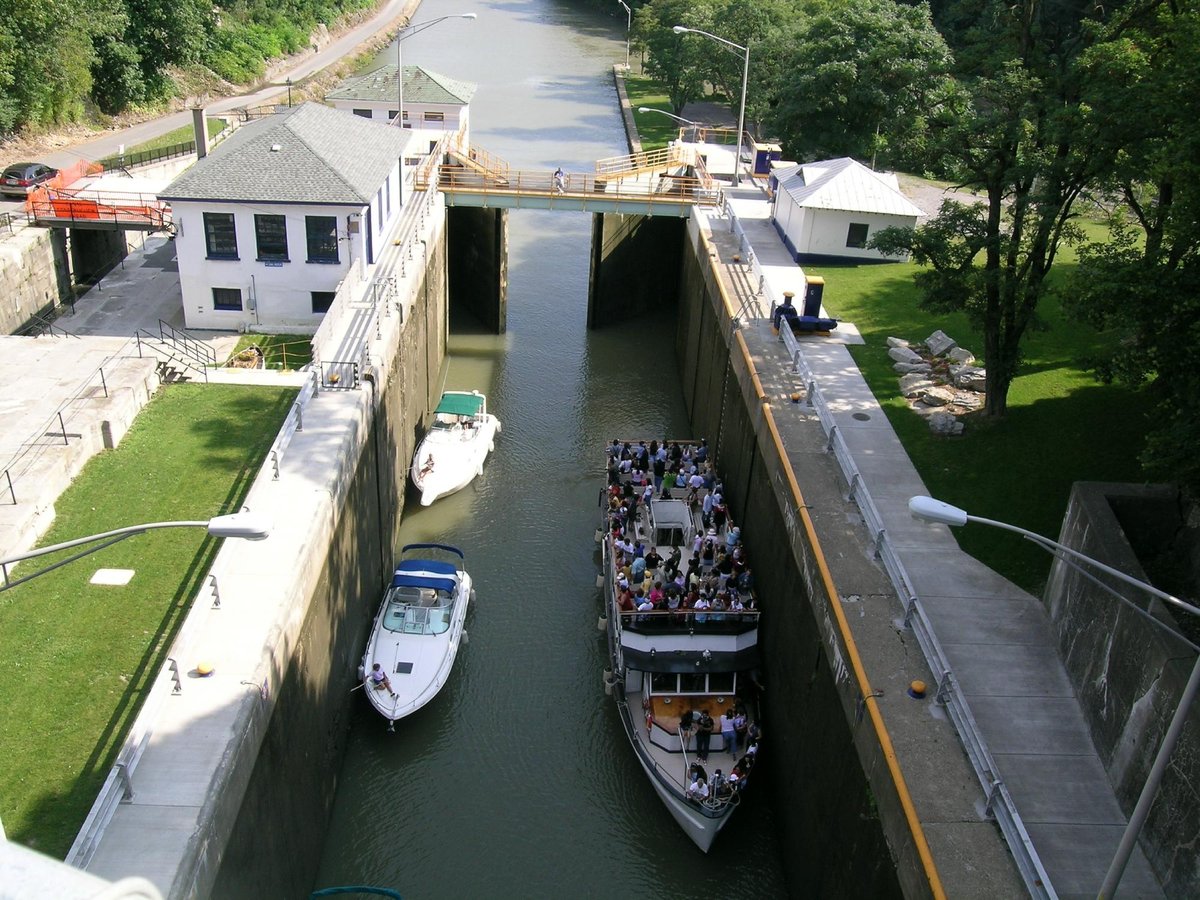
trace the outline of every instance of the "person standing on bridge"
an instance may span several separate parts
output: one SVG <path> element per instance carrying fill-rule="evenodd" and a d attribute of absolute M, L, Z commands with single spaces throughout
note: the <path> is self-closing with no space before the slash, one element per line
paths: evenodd
<path fill-rule="evenodd" d="M 557 167 L 553 175 L 553 185 L 555 193 L 560 194 L 565 193 L 565 174 L 561 167 Z"/>

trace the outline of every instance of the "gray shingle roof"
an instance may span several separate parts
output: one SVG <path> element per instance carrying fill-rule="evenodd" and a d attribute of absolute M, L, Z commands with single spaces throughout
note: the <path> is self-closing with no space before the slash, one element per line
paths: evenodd
<path fill-rule="evenodd" d="M 462 105 L 468 104 L 475 94 L 476 87 L 474 83 L 458 80 L 415 66 L 405 65 L 404 70 L 404 92 L 405 102 L 433 104 Z M 326 95 L 327 100 L 356 100 L 382 102 L 397 101 L 396 65 L 385 65 L 373 71 L 347 80 Z"/>
<path fill-rule="evenodd" d="M 907 216 L 921 216 L 922 210 L 909 201 L 898 188 L 895 177 L 875 172 L 850 158 L 835 159 L 802 164 L 778 171 L 780 188 L 788 193 L 799 206 L 813 208 Z"/>
<path fill-rule="evenodd" d="M 306 104 L 244 126 L 173 182 L 159 196 L 167 200 L 204 200 L 367 205 L 396 164 L 410 135 L 397 128 L 315 103 Z"/>

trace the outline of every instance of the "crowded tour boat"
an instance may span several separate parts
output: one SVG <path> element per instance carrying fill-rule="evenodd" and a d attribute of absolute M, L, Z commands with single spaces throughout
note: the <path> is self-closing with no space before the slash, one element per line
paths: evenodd
<path fill-rule="evenodd" d="M 463 567 L 464 553 L 451 545 L 422 543 L 406 545 L 372 627 L 371 635 L 359 668 L 359 677 L 371 705 L 389 721 L 389 730 L 394 730 L 395 721 L 413 713 L 432 700 L 448 680 L 464 630 L 467 608 L 474 595 L 471 579 Z M 408 556 L 415 551 L 421 551 L 420 556 Z M 451 559 L 437 558 L 438 553 Z"/>
<path fill-rule="evenodd" d="M 421 494 L 421 506 L 428 506 L 437 499 L 460 490 L 482 473 L 485 460 L 494 447 L 495 436 L 501 431 L 501 424 L 497 417 L 487 412 L 486 397 L 478 391 L 445 391 L 435 409 L 432 424 L 414 455 L 411 468 L 412 481 Z"/>
<path fill-rule="evenodd" d="M 758 757 L 761 732 L 756 719 L 758 612 L 752 586 L 752 576 L 738 527 L 731 520 L 705 442 L 613 441 L 606 450 L 608 477 L 602 500 L 601 546 L 610 669 L 605 674 L 605 689 L 615 698 L 622 724 L 639 763 L 672 816 L 700 849 L 707 852 L 740 801 Z"/>

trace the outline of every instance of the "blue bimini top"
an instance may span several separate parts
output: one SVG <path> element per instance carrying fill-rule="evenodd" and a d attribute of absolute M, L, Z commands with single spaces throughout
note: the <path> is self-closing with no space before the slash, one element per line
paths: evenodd
<path fill-rule="evenodd" d="M 392 586 L 416 587 L 445 591 L 452 594 L 457 586 L 457 571 L 453 563 L 444 561 L 443 560 L 406 560 L 400 563 L 394 574 Z"/>

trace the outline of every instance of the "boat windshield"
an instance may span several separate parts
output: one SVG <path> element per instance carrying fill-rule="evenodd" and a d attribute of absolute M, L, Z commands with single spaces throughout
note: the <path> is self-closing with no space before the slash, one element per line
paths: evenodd
<path fill-rule="evenodd" d="M 454 599 L 452 595 L 444 591 L 425 588 L 403 586 L 393 588 L 389 597 L 383 623 L 387 630 L 406 634 L 435 635 L 445 633 L 450 628 Z"/>

